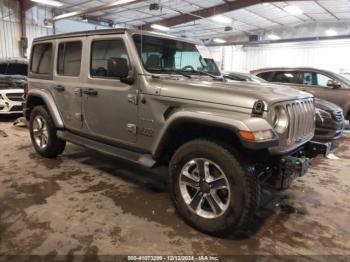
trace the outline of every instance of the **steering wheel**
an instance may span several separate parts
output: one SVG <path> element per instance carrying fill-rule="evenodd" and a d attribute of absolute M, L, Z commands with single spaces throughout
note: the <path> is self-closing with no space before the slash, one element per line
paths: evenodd
<path fill-rule="evenodd" d="M 189 65 L 186 66 L 181 69 L 183 71 L 187 71 L 187 69 L 192 69 L 190 70 L 194 72 L 195 70 L 193 66 Z"/>

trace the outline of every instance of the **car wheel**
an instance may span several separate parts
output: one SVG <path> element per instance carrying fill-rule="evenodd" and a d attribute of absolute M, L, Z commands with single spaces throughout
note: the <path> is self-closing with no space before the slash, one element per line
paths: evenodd
<path fill-rule="evenodd" d="M 65 148 L 66 142 L 62 140 L 57 137 L 57 130 L 50 115 L 44 106 L 37 106 L 31 111 L 29 126 L 32 143 L 37 153 L 47 158 L 53 158 L 57 156 L 63 152 Z"/>
<path fill-rule="evenodd" d="M 207 140 L 195 140 L 182 145 L 175 153 L 172 158 L 169 166 L 171 175 L 170 188 L 174 204 L 178 212 L 184 219 L 189 224 L 203 232 L 217 236 L 234 235 L 245 231 L 259 204 L 260 194 L 260 186 L 256 177 L 252 174 L 244 170 L 242 166 L 227 148 L 213 141 Z"/>

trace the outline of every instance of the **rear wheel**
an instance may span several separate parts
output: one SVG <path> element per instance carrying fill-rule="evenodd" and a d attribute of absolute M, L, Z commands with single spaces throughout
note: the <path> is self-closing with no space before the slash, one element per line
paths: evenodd
<path fill-rule="evenodd" d="M 256 178 L 250 173 L 245 171 L 235 157 L 224 146 L 220 145 L 213 141 L 205 140 L 196 140 L 187 143 L 180 147 L 175 153 L 171 160 L 170 166 L 171 180 L 170 186 L 173 200 L 179 214 L 191 225 L 203 232 L 214 235 L 223 236 L 242 232 L 246 229 L 259 203 L 260 193 L 260 187 Z"/>
<path fill-rule="evenodd" d="M 50 115 L 44 106 L 36 106 L 31 112 L 29 125 L 30 131 L 31 140 L 36 152 L 45 157 L 49 158 L 53 158 L 62 153 L 65 148 L 66 142 L 62 140 L 57 137 L 57 130 Z"/>

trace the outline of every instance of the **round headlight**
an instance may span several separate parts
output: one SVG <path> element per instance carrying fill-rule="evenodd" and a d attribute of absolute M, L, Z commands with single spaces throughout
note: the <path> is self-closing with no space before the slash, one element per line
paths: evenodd
<path fill-rule="evenodd" d="M 273 126 L 277 133 L 283 134 L 285 132 L 289 125 L 289 119 L 286 110 L 281 106 L 277 106 L 274 110 L 272 117 L 272 120 Z"/>

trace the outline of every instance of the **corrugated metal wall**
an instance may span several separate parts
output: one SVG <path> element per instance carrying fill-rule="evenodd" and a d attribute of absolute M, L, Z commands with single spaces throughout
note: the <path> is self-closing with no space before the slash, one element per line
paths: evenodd
<path fill-rule="evenodd" d="M 16 0 L 0 0 L 0 57 L 17 57 L 21 56 L 20 48 L 21 30 L 19 12 L 19 2 Z M 45 26 L 43 21 L 50 15 L 49 11 L 43 8 L 33 7 L 26 12 L 26 26 L 28 41 L 28 45 L 31 46 L 33 38 L 50 34 L 52 34 L 52 29 Z M 29 52 L 26 53 L 29 55 Z"/>
<path fill-rule="evenodd" d="M 350 40 L 328 40 L 326 41 L 300 42 L 296 43 L 272 44 L 247 47 L 241 46 L 229 46 L 212 48 L 216 54 L 221 50 L 222 56 L 222 60 L 218 63 L 222 62 L 224 71 L 235 71 L 248 72 L 248 71 L 265 67 L 298 66 L 307 66 L 330 70 L 336 72 L 350 72 Z M 219 55 L 215 58 L 218 59 Z"/>
<path fill-rule="evenodd" d="M 19 41 L 21 36 L 19 23 L 18 2 L 16 1 L 10 1 L 0 0 L 0 57 L 16 57 L 20 56 Z"/>
<path fill-rule="evenodd" d="M 19 42 L 21 35 L 19 28 L 18 23 L 14 22 L 0 20 L 0 29 L 1 27 L 0 34 L 0 57 L 19 57 L 20 55 Z"/>
<path fill-rule="evenodd" d="M 40 8 L 36 6 L 35 6 L 26 11 L 26 29 L 28 40 L 28 46 L 31 47 L 32 42 L 34 38 L 53 34 L 53 29 L 51 25 L 46 25 L 44 24 L 44 20 L 50 18 L 51 16 L 51 9 L 47 8 Z M 30 49 L 30 47 L 27 51 L 27 55 L 29 58 Z"/>

